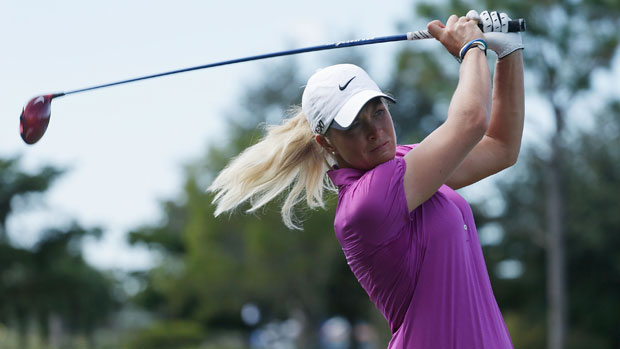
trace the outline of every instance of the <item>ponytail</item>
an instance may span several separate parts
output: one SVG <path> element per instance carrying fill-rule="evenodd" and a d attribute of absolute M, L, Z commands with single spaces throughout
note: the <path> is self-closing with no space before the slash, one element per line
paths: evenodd
<path fill-rule="evenodd" d="M 251 206 L 246 212 L 254 212 L 275 198 L 286 189 L 290 189 L 281 207 L 281 213 L 284 224 L 290 229 L 301 229 L 294 218 L 294 207 L 304 199 L 310 208 L 324 207 L 323 190 L 336 191 L 326 174 L 329 167 L 329 154 L 315 141 L 315 137 L 305 116 L 298 106 L 289 113 L 294 117 L 287 118 L 279 125 L 266 126 L 267 134 L 257 143 L 247 148 L 225 167 L 207 190 L 216 193 L 213 202 L 216 206 L 215 216 L 234 209 L 248 199 Z"/>

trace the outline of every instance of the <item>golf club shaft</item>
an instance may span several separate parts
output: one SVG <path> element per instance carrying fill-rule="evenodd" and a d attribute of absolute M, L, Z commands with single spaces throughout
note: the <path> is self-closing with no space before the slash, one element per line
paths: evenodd
<path fill-rule="evenodd" d="M 174 74 L 232 64 L 283 56 L 331 49 L 365 45 L 387 42 L 409 40 L 427 39 L 433 37 L 426 31 L 417 31 L 411 33 L 396 35 L 379 37 L 368 39 L 355 40 L 335 43 L 308 47 L 264 54 L 240 58 L 191 67 L 171 71 L 115 82 L 105 84 L 56 94 L 58 96 L 71 94 L 112 86 Z M 411 39 L 408 38 L 410 34 L 413 35 Z"/>
<path fill-rule="evenodd" d="M 112 86 L 143 80 L 197 70 L 226 65 L 275 57 L 340 48 L 367 45 L 371 44 L 397 41 L 429 39 L 434 37 L 426 30 L 415 31 L 404 34 L 378 37 L 373 38 L 347 41 L 283 51 L 264 54 L 229 60 L 191 67 L 166 72 L 144 76 L 116 82 L 109 83 L 65 92 L 55 93 L 52 97 L 57 97 Z M 525 31 L 525 23 L 523 19 L 509 21 L 509 31 Z"/>

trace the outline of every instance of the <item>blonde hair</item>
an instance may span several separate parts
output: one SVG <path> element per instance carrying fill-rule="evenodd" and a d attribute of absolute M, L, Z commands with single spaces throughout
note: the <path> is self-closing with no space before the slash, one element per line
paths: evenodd
<path fill-rule="evenodd" d="M 281 214 L 284 224 L 290 229 L 301 229 L 294 216 L 294 207 L 304 199 L 310 208 L 325 207 L 323 196 L 324 189 L 335 192 L 335 188 L 326 175 L 332 161 L 329 154 L 318 144 L 307 120 L 300 107 L 295 107 L 288 112 L 289 117 L 280 124 L 267 126 L 265 136 L 257 143 L 249 147 L 232 160 L 219 174 L 207 190 L 216 193 L 213 203 L 216 205 L 215 216 L 234 209 L 248 199 L 251 206 L 246 212 L 251 213 L 268 203 L 285 190 L 290 189 L 281 207 Z"/>

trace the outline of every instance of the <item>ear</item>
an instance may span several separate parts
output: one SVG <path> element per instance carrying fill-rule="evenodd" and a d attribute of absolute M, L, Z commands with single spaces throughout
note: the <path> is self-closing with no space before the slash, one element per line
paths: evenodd
<path fill-rule="evenodd" d="M 315 138 L 316 142 L 324 148 L 328 153 L 333 154 L 336 152 L 336 149 L 329 141 L 324 135 L 319 134 L 315 136 Z"/>

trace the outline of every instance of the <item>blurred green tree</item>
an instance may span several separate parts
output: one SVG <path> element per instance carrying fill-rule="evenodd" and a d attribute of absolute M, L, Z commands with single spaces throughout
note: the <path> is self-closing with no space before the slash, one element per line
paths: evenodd
<path fill-rule="evenodd" d="M 566 184 L 565 199 L 566 214 L 565 218 L 567 247 L 566 259 L 568 275 L 570 325 L 565 348 L 617 348 L 620 343 L 617 321 L 620 310 L 620 300 L 617 296 L 620 285 L 620 261 L 617 257 L 620 241 L 617 234 L 619 221 L 617 197 L 620 191 L 620 103 L 616 100 L 600 111 L 593 128 L 576 132 L 571 138 L 572 146 L 565 153 L 566 161 L 562 169 Z M 545 218 L 545 203 L 540 198 L 545 185 L 545 160 L 540 158 L 535 152 L 529 151 L 523 162 L 518 165 L 515 176 L 500 183 L 505 205 L 502 213 L 490 219 L 501 241 L 485 246 L 485 253 L 495 291 L 505 311 L 515 347 L 544 347 L 546 338 L 544 325 L 545 291 L 545 237 L 542 229 Z M 504 278 L 496 267 L 506 260 L 518 260 L 522 265 L 523 274 L 515 278 Z"/>
<path fill-rule="evenodd" d="M 4 243 L 8 242 L 8 238 L 6 230 L 6 225 L 9 214 L 15 210 L 14 204 L 21 200 L 22 202 L 32 198 L 33 194 L 39 194 L 47 190 L 53 182 L 63 172 L 58 169 L 50 167 L 45 167 L 35 174 L 31 174 L 20 171 L 17 157 L 16 158 L 0 159 L 0 243 Z"/>
<path fill-rule="evenodd" d="M 536 156 L 544 183 L 536 193 L 544 193 L 538 208 L 544 215 L 534 223 L 528 223 L 528 227 L 541 233 L 527 245 L 542 244 L 545 270 L 539 272 L 545 277 L 538 282 L 546 283 L 542 298 L 532 300 L 540 309 L 547 308 L 545 314 L 537 313 L 538 317 L 547 315 L 546 336 L 549 348 L 557 349 L 564 348 L 570 311 L 574 309 L 571 302 L 567 309 L 568 290 L 572 283 L 566 280 L 568 253 L 572 253 L 572 246 L 567 248 L 565 236 L 570 231 L 566 225 L 569 212 L 565 205 L 570 205 L 567 196 L 571 189 L 564 175 L 568 154 L 580 150 L 571 140 L 571 128 L 567 121 L 569 117 L 575 117 L 576 110 L 592 110 L 592 106 L 585 106 L 579 103 L 592 103 L 593 95 L 592 77 L 594 72 L 603 71 L 609 68 L 617 51 L 620 38 L 617 29 L 620 24 L 620 3 L 612 1 L 539 1 L 535 2 L 519 1 L 480 1 L 460 2 L 451 0 L 443 2 L 424 2 L 415 5 L 415 12 L 419 14 L 420 24 L 435 19 L 446 20 L 451 13 L 464 14 L 471 8 L 496 10 L 527 19 L 527 31 L 524 36 L 525 49 L 524 54 L 527 82 L 526 99 L 535 100 L 538 106 L 533 117 L 537 120 L 548 118 L 553 127 L 547 134 L 538 127 L 538 141 L 531 145 L 530 156 Z M 445 112 L 447 98 L 440 85 L 456 74 L 445 53 L 440 49 L 429 54 L 406 50 L 399 54 L 397 71 L 393 76 L 397 77 L 396 86 L 410 86 L 414 88 L 401 90 L 410 98 L 407 103 L 426 105 L 427 114 L 422 114 L 414 129 L 425 131 L 436 126 Z M 443 67 L 444 73 L 436 84 L 419 85 L 416 76 L 433 74 L 436 65 Z M 534 297 L 541 297 L 539 293 L 528 293 Z M 579 129 L 580 123 L 575 123 L 572 128 Z M 424 94 L 420 89 L 430 91 L 429 95 Z M 424 71 L 428 67 L 434 67 L 431 72 Z M 545 122 L 536 121 L 540 126 Z M 585 314 L 572 314 L 578 317 Z"/>
<path fill-rule="evenodd" d="M 587 314 L 588 296 L 598 289 L 610 290 L 602 277 L 588 283 L 572 275 L 566 285 L 563 263 L 568 260 L 571 272 L 580 255 L 600 253 L 594 265 L 617 270 L 604 256 L 612 254 L 611 250 L 582 250 L 583 244 L 571 240 L 565 257 L 562 236 L 564 231 L 572 237 L 572 227 L 567 230 L 568 217 L 588 209 L 588 203 L 583 199 L 579 211 L 573 211 L 572 186 L 583 186 L 569 177 L 574 169 L 568 154 L 582 154 L 581 143 L 567 140 L 586 139 L 595 133 L 580 133 L 577 126 L 570 135 L 565 121 L 578 98 L 593 92 L 590 79 L 593 71 L 608 68 L 617 46 L 618 5 L 593 1 L 553 2 L 461 3 L 452 1 L 438 4 L 415 4 L 417 27 L 435 18 L 445 19 L 450 13 L 466 13 L 470 7 L 498 9 L 528 20 L 528 32 L 524 35 L 527 84 L 527 96 L 542 104 L 535 118 L 547 116 L 555 122 L 555 129 L 538 137 L 550 141 L 531 144 L 523 153 L 520 162 L 500 188 L 504 193 L 504 211 L 489 210 L 488 201 L 474 206 L 480 231 L 504 238 L 484 246 L 488 267 L 496 293 L 517 347 L 544 347 L 547 340 L 550 348 L 563 347 L 567 317 L 563 299 L 567 285 L 573 292 L 569 299 L 571 316 L 569 344 L 576 347 L 585 340 L 601 346 L 616 342 L 608 332 L 615 322 L 609 320 L 616 305 L 609 292 L 609 308 L 601 306 L 596 314 Z M 185 186 L 181 197 L 163 204 L 166 219 L 159 225 L 140 228 L 130 234 L 132 243 L 145 243 L 161 253 L 163 263 L 145 275 L 146 287 L 136 300 L 170 319 L 193 319 L 208 328 L 243 328 L 239 314 L 240 307 L 247 301 L 258 303 L 266 319 L 285 316 L 293 309 L 300 309 L 313 327 L 325 316 L 337 312 L 352 320 L 372 317 L 376 312 L 352 275 L 333 236 L 332 226 L 334 197 L 327 211 L 302 212 L 306 217 L 303 233 L 285 230 L 274 204 L 253 216 L 240 214 L 214 219 L 210 196 L 203 191 L 227 161 L 261 136 L 256 124 L 277 120 L 284 114 L 286 106 L 298 102 L 305 79 L 293 60 L 274 69 L 267 69 L 264 79 L 248 90 L 237 107 L 228 115 L 229 127 L 226 140 L 217 140 L 202 159 L 187 167 Z M 386 88 L 398 101 L 391 109 L 400 143 L 417 143 L 444 120 L 458 74 L 458 65 L 440 45 L 407 45 L 397 56 Z M 507 279 L 499 270 L 506 266 L 523 266 L 524 273 L 517 277 Z M 618 246 L 611 240 L 600 240 L 598 247 Z M 390 337 L 384 322 L 380 321 L 384 340 Z M 584 221 L 577 226 L 595 225 L 597 221 Z M 341 56 L 339 62 L 358 60 Z M 588 200 L 603 200 L 592 196 L 582 196 Z M 588 272 L 591 278 L 603 272 Z M 594 319 L 608 319 L 605 325 Z M 543 321 L 549 313 L 548 325 Z"/>
<path fill-rule="evenodd" d="M 63 339 L 63 334 L 84 334 L 90 338 L 97 326 L 103 324 L 118 304 L 114 281 L 110 277 L 88 265 L 83 259 L 80 240 L 86 236 L 101 236 L 101 229 L 85 229 L 75 223 L 65 228 L 50 228 L 44 231 L 32 248 L 15 247 L 5 234 L 0 244 L 0 321 L 19 333 L 20 341 L 17 347 L 22 348 L 26 347 L 26 337 L 29 326 L 32 322 L 36 323 L 42 338 L 57 346 Z M 16 206 L 21 210 L 27 210 L 26 200 L 31 199 L 30 194 L 35 193 L 42 194 L 63 171 L 48 166 L 33 174 L 28 174 L 21 170 L 17 159 L 0 160 L 0 189 L 1 197 L 0 214 L 3 232 L 6 234 L 6 222 Z M 20 203 L 14 206 L 15 201 L 22 199 Z"/>

